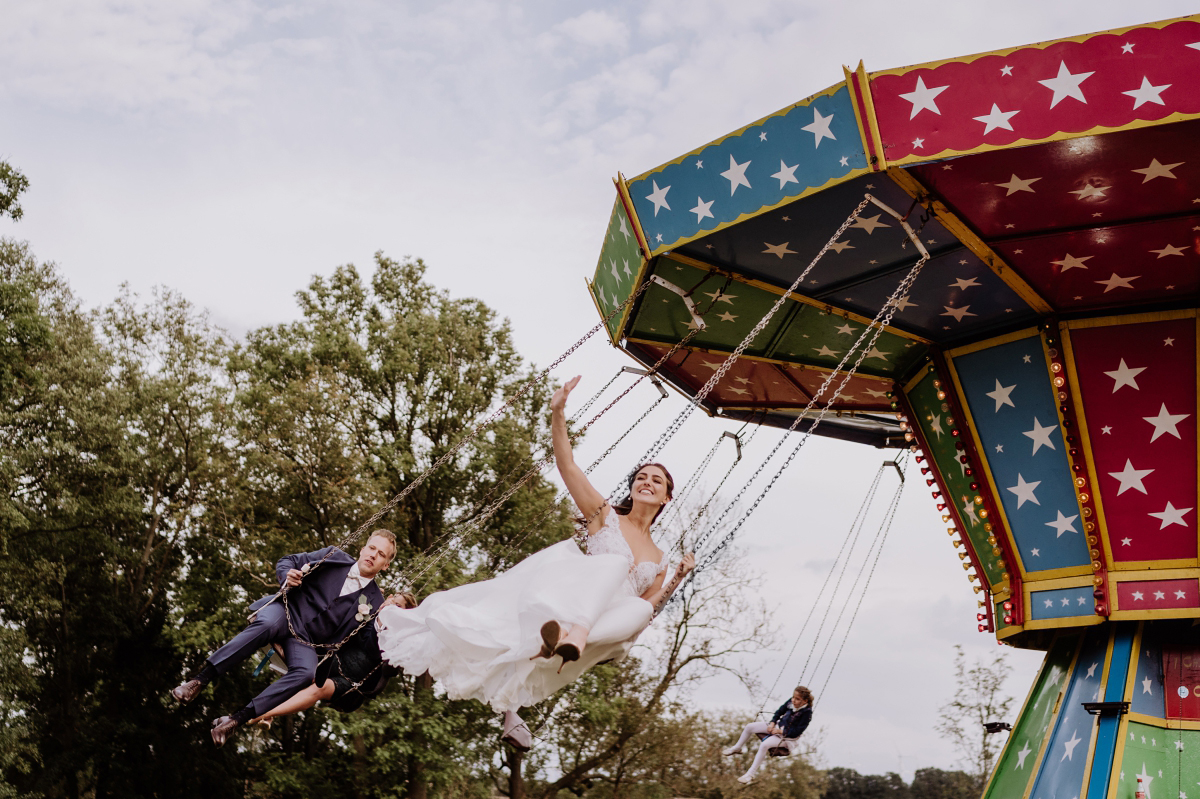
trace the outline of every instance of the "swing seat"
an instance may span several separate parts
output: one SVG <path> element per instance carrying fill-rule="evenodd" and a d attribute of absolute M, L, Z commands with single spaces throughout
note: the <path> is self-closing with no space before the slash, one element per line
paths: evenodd
<path fill-rule="evenodd" d="M 266 654 L 253 671 L 251 676 L 258 677 L 268 668 L 279 675 L 287 674 L 288 668 L 282 647 L 278 644 L 272 644 L 268 649 Z"/>
<path fill-rule="evenodd" d="M 791 752 L 786 746 L 777 746 L 768 749 L 768 755 L 772 757 L 785 757 L 790 756 Z"/>

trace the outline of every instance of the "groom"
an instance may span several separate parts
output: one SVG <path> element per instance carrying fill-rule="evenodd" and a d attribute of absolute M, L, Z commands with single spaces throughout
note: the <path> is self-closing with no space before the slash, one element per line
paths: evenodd
<path fill-rule="evenodd" d="M 376 612 L 385 602 L 374 578 L 389 565 L 396 552 L 396 536 L 388 530 L 376 530 L 361 549 L 357 560 L 334 546 L 312 552 L 287 555 L 276 563 L 276 573 L 284 596 L 270 595 L 253 602 L 251 623 L 233 639 L 210 655 L 197 675 L 171 691 L 173 697 L 183 703 L 192 701 L 207 684 L 268 644 L 280 644 L 289 670 L 252 700 L 247 706 L 213 721 L 212 738 L 218 748 L 240 726 L 293 696 L 312 683 L 319 660 L 317 648 L 341 642 L 357 627 L 363 615 Z"/>

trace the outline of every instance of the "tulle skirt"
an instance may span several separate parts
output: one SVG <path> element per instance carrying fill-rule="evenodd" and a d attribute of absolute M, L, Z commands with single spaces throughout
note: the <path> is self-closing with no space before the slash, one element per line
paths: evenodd
<path fill-rule="evenodd" d="M 407 610 L 388 605 L 380 613 L 379 649 L 388 662 L 414 676 L 428 671 L 451 699 L 477 698 L 501 712 L 540 702 L 598 662 L 623 658 L 652 617 L 651 603 L 629 593 L 627 560 L 618 555 L 585 555 L 572 540 L 566 540 L 531 555 L 494 579 L 464 585 L 431 595 L 416 608 Z M 583 624 L 591 629 L 583 655 L 557 673 L 561 658 L 530 660 L 541 648 L 540 628 L 551 619 L 567 625 Z"/>

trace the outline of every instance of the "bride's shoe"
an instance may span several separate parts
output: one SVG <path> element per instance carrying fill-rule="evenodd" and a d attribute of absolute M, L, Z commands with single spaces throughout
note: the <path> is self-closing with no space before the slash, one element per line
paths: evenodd
<path fill-rule="evenodd" d="M 562 663 L 557 671 L 560 673 L 567 663 L 578 660 L 586 646 L 586 629 L 581 635 L 576 631 L 584 629 L 576 625 L 570 631 L 554 649 L 553 654 L 562 657 Z"/>
<path fill-rule="evenodd" d="M 528 752 L 532 744 L 532 737 L 529 728 L 516 712 L 506 711 L 504 715 L 503 731 L 501 741 L 508 743 L 519 752 Z"/>
<path fill-rule="evenodd" d="M 546 659 L 553 657 L 561 635 L 561 625 L 556 621 L 552 620 L 547 622 L 541 627 L 540 634 L 542 641 L 540 652 L 529 659 L 534 660 L 541 658 Z"/>

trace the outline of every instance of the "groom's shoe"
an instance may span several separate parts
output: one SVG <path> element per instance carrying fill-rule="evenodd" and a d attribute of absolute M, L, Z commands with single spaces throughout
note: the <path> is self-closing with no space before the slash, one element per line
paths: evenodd
<path fill-rule="evenodd" d="M 185 704 L 193 701 L 203 688 L 204 684 L 198 679 L 193 678 L 183 683 L 170 691 L 170 695 L 179 702 Z"/>
<path fill-rule="evenodd" d="M 506 711 L 504 715 L 503 733 L 501 740 L 508 743 L 519 752 L 528 752 L 532 745 L 532 737 L 529 728 L 516 712 Z"/>
<path fill-rule="evenodd" d="M 214 743 L 218 748 L 224 745 L 226 741 L 241 724 L 230 716 L 223 716 L 213 721 L 213 726 L 211 732 L 211 736 Z"/>

